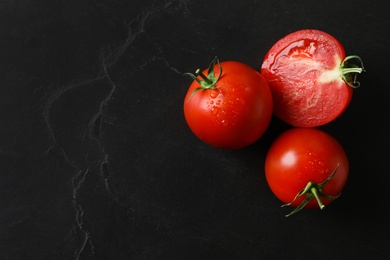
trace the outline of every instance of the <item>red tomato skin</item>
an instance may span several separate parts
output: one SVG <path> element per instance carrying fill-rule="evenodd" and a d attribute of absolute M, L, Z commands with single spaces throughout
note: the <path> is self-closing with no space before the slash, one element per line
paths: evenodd
<path fill-rule="evenodd" d="M 271 119 L 273 106 L 271 93 L 267 83 L 260 73 L 247 65 L 240 62 L 232 61 L 225 61 L 220 63 L 223 70 L 222 75 L 216 84 L 214 89 L 200 90 L 193 95 L 193 91 L 200 86 L 196 81 L 191 84 L 186 95 L 184 102 L 184 113 L 186 121 L 192 131 L 199 139 L 212 146 L 227 149 L 240 149 L 253 143 L 261 137 L 268 127 Z M 219 68 L 216 64 L 214 68 L 216 78 L 219 74 Z M 207 75 L 207 70 L 203 70 L 203 74 Z"/>
<path fill-rule="evenodd" d="M 307 29 L 297 31 L 287 35 L 275 43 L 267 53 L 264 59 L 261 69 L 261 73 L 267 81 L 271 90 L 274 101 L 274 114 L 279 118 L 293 126 L 302 127 L 314 127 L 326 124 L 338 117 L 346 110 L 352 98 L 353 90 L 342 78 L 340 68 L 341 63 L 345 57 L 345 52 L 343 47 L 339 41 L 334 37 L 322 31 L 316 30 Z"/>
<path fill-rule="evenodd" d="M 347 156 L 343 148 L 338 141 L 328 134 L 315 128 L 292 128 L 282 133 L 274 142 L 271 146 L 266 156 L 265 169 L 266 179 L 271 190 L 279 199 L 285 203 L 291 203 L 297 194 L 307 186 L 308 182 L 323 183 L 336 168 L 338 164 L 339 166 L 336 173 L 333 177 L 323 188 L 324 193 L 331 196 L 338 196 L 341 192 L 345 185 L 349 174 L 349 164 Z M 317 202 L 314 197 L 304 208 L 319 208 Z M 296 199 L 292 206 L 297 207 L 305 197 L 305 194 Z M 333 201 L 322 198 L 320 199 L 325 206 Z"/>

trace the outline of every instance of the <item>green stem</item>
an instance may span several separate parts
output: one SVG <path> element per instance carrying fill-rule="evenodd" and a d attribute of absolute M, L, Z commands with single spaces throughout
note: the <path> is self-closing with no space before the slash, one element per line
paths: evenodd
<path fill-rule="evenodd" d="M 343 74 L 355 73 L 359 73 L 363 72 L 363 68 L 355 67 L 357 68 L 343 68 L 342 71 Z"/>
<path fill-rule="evenodd" d="M 325 208 L 325 206 L 322 202 L 318 193 L 318 191 L 316 187 L 312 187 L 311 190 L 311 191 L 315 198 L 320 208 L 321 209 Z"/>
<path fill-rule="evenodd" d="M 206 76 L 198 69 L 197 69 L 195 73 L 197 74 L 195 75 L 198 75 L 203 79 L 206 84 L 204 85 L 213 85 L 213 81 L 211 80 Z"/>

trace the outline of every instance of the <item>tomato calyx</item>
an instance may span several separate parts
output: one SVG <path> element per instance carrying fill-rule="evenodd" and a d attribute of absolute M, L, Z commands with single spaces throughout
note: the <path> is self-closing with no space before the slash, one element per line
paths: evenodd
<path fill-rule="evenodd" d="M 350 55 L 345 58 L 341 63 L 340 68 L 342 78 L 346 84 L 353 88 L 357 88 L 361 85 L 360 84 L 357 80 L 357 76 L 364 71 L 363 61 L 362 60 L 359 56 L 355 55 Z M 348 61 L 352 59 L 354 59 L 359 61 L 360 65 L 353 64 L 348 62 Z"/>
<path fill-rule="evenodd" d="M 221 76 L 222 74 L 222 67 L 217 57 L 215 57 L 210 64 L 208 69 L 207 76 L 205 75 L 198 68 L 195 72 L 195 74 L 189 73 L 184 73 L 184 75 L 187 75 L 200 84 L 200 86 L 193 91 L 191 95 L 188 99 L 187 102 L 189 101 L 194 94 L 200 90 L 204 90 L 213 89 L 215 88 L 215 85 Z M 217 63 L 219 70 L 219 74 L 216 78 L 214 68 Z"/>
<path fill-rule="evenodd" d="M 321 197 L 325 198 L 329 200 L 334 200 L 340 196 L 342 194 L 340 194 L 336 196 L 331 196 L 324 193 L 322 189 L 333 177 L 336 173 L 339 166 L 339 164 L 338 163 L 335 169 L 328 177 L 324 182 L 320 183 L 309 182 L 304 189 L 301 190 L 290 203 L 284 204 L 280 207 L 291 206 L 294 201 L 300 196 L 306 195 L 304 196 L 306 196 L 299 206 L 296 207 L 293 211 L 286 215 L 285 214 L 286 217 L 290 216 L 304 208 L 308 203 L 310 201 L 314 198 L 316 199 L 319 206 L 321 210 L 325 208 L 325 206 L 321 201 Z"/>

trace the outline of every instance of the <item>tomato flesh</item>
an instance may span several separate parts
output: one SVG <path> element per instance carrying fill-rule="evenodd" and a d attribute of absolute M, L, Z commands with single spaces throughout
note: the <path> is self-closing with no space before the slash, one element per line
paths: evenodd
<path fill-rule="evenodd" d="M 184 101 L 184 113 L 186 121 L 193 133 L 201 140 L 215 147 L 230 149 L 236 149 L 244 147 L 254 142 L 261 137 L 269 125 L 272 114 L 272 96 L 267 83 L 260 73 L 254 69 L 242 63 L 234 61 L 227 61 L 219 63 L 222 67 L 223 71 L 221 76 L 215 85 L 215 89 L 202 89 L 193 94 L 194 90 L 199 88 L 199 83 L 195 81 L 190 86 Z M 216 78 L 219 74 L 217 64 L 214 69 Z M 206 74 L 207 70 L 203 70 L 203 74 Z"/>
<path fill-rule="evenodd" d="M 284 121 L 294 126 L 303 127 L 313 127 L 323 125 L 330 122 L 342 114 L 349 104 L 352 97 L 353 90 L 342 78 L 340 66 L 345 57 L 345 52 L 343 47 L 337 39 L 327 33 L 317 30 L 301 30 L 292 33 L 279 40 L 268 52 L 265 57 L 260 71 L 267 81 L 271 90 L 274 101 L 274 114 Z"/>
<path fill-rule="evenodd" d="M 283 133 L 274 141 L 269 150 L 266 157 L 265 168 L 266 180 L 271 190 L 279 199 L 285 203 L 291 203 L 297 194 L 306 187 L 309 182 L 313 182 L 319 184 L 324 182 L 337 167 L 335 175 L 330 180 L 323 188 L 323 193 L 330 196 L 338 196 L 341 192 L 347 181 L 349 166 L 347 155 L 338 141 L 328 134 L 315 128 L 294 128 L 288 130 Z M 306 206 L 306 208 L 318 208 L 318 202 L 313 198 Z M 299 206 L 306 196 L 299 196 L 291 205 L 295 207 Z M 325 198 L 321 198 L 323 205 L 328 205 L 332 201 Z"/>

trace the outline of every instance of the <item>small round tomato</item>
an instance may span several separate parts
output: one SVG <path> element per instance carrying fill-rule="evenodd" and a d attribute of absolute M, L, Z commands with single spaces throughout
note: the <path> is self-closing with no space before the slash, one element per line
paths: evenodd
<path fill-rule="evenodd" d="M 268 127 L 271 119 L 273 106 L 271 93 L 267 83 L 260 73 L 247 65 L 236 61 L 227 61 L 219 63 L 216 57 L 210 65 L 208 69 L 201 72 L 197 70 L 195 75 L 189 73 L 185 73 L 194 79 L 188 90 L 184 102 L 184 113 L 186 121 L 193 133 L 200 139 L 208 144 L 219 148 L 232 149 L 238 149 L 249 145 L 253 143 L 261 137 Z"/>
<path fill-rule="evenodd" d="M 347 156 L 343 148 L 338 141 L 328 134 L 315 128 L 292 128 L 282 133 L 272 144 L 267 154 L 265 164 L 265 171 L 266 179 L 271 190 L 279 199 L 288 205 L 296 207 L 288 216 L 300 210 L 305 207 L 308 208 L 318 207 L 323 208 L 339 196 L 347 180 L 349 169 L 349 164 Z"/>
<path fill-rule="evenodd" d="M 356 81 L 357 75 L 363 71 L 363 65 L 361 59 L 355 55 L 346 57 L 344 49 L 340 42 L 334 37 L 322 31 L 305 29 L 294 32 L 277 41 L 266 54 L 261 69 L 262 74 L 269 84 L 274 100 L 274 113 L 277 117 L 291 125 L 299 127 L 315 127 L 331 122 L 345 111 L 351 101 L 353 89 L 359 86 L 359 82 Z M 353 60 L 359 61 L 359 66 L 349 63 Z"/>

